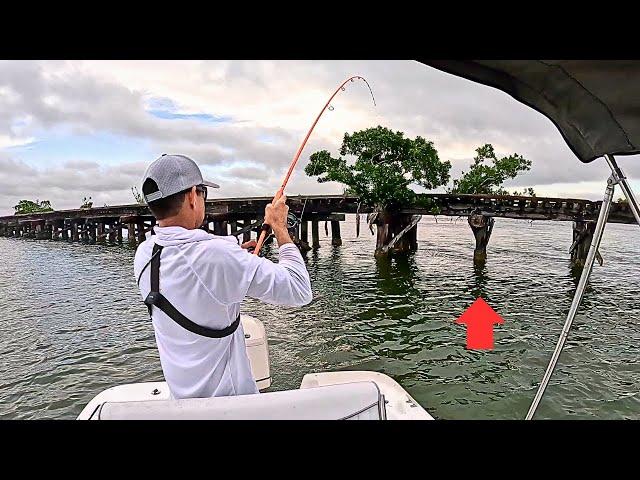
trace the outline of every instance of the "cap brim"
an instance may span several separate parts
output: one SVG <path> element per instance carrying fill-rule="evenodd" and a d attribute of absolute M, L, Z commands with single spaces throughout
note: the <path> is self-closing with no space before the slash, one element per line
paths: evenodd
<path fill-rule="evenodd" d="M 207 181 L 203 181 L 202 184 L 208 187 L 215 188 L 220 188 L 218 184 L 211 182 Z"/>

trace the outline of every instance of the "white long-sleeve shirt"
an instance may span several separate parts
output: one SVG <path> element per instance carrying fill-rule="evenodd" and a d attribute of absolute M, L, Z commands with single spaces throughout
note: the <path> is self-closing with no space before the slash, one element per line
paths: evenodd
<path fill-rule="evenodd" d="M 134 270 L 136 280 L 151 257 L 154 242 L 162 246 L 159 280 L 160 291 L 179 311 L 193 322 L 214 329 L 222 329 L 234 322 L 240 311 L 240 303 L 247 296 L 278 305 L 301 306 L 311 302 L 312 296 L 309 275 L 298 248 L 290 243 L 279 247 L 279 264 L 252 254 L 239 246 L 235 237 L 213 235 L 199 229 L 188 230 L 181 227 L 164 227 L 154 226 L 155 234 L 139 245 L 135 255 Z M 162 368 L 167 383 L 174 398 L 197 398 L 258 393 L 247 355 L 243 329 L 241 323 L 233 334 L 219 339 L 201 336 L 184 329 L 158 308 L 152 307 L 152 320 Z M 150 291 L 150 264 L 141 275 L 139 284 L 140 294 L 144 300 Z"/>

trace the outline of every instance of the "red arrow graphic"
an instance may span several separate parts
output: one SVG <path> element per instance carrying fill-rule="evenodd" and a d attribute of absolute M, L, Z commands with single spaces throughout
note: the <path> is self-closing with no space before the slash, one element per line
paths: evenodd
<path fill-rule="evenodd" d="M 493 325 L 498 324 L 503 324 L 504 320 L 479 296 L 471 305 L 456 321 L 457 324 L 467 324 L 467 341 L 466 348 L 476 350 L 491 350 L 494 348 L 493 329 Z"/>

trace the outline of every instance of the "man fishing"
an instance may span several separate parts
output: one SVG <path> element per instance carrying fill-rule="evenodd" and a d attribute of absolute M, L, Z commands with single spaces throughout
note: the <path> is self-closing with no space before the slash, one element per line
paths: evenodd
<path fill-rule="evenodd" d="M 251 297 L 273 304 L 299 306 L 308 304 L 312 299 L 309 275 L 300 253 L 288 234 L 286 195 L 265 208 L 264 223 L 271 227 L 279 246 L 279 264 L 249 253 L 247 249 L 255 245 L 255 240 L 239 246 L 234 236 L 212 235 L 199 228 L 204 222 L 207 187 L 218 188 L 216 184 L 204 181 L 197 163 L 184 155 L 165 155 L 151 163 L 144 175 L 142 190 L 147 205 L 158 222 L 152 235 L 138 247 L 135 255 L 134 270 L 140 291 L 151 316 L 163 372 L 173 398 L 197 398 L 258 393 L 247 354 L 243 329 L 240 323 L 240 304 L 245 297 Z"/>

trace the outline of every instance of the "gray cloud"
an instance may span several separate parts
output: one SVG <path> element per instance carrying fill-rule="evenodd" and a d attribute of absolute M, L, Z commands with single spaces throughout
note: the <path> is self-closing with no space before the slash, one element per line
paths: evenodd
<path fill-rule="evenodd" d="M 64 163 L 64 168 L 68 169 L 77 170 L 90 170 L 99 169 L 100 165 L 97 163 L 92 161 L 76 160 L 71 160 L 73 161 L 68 161 Z"/>
<path fill-rule="evenodd" d="M 83 197 L 92 197 L 95 205 L 133 203 L 133 197 L 130 190 L 131 186 L 138 184 L 145 167 L 144 163 L 82 169 L 67 165 L 43 169 L 34 168 L 21 161 L 0 155 L 0 215 L 9 215 L 13 213 L 13 206 L 23 199 L 36 200 L 49 200 L 56 209 L 78 208 L 82 202 Z M 82 162 L 83 165 L 91 162 Z"/>
<path fill-rule="evenodd" d="M 593 191 L 583 182 L 604 182 L 609 172 L 601 160 L 589 165 L 581 164 L 566 145 L 554 125 L 543 116 L 501 92 L 436 70 L 416 62 L 396 61 L 294 61 L 274 62 L 235 61 L 231 62 L 201 62 L 199 73 L 203 86 L 214 83 L 247 91 L 246 101 L 266 106 L 284 100 L 274 94 L 274 85 L 282 85 L 294 91 L 330 92 L 339 81 L 353 74 L 361 74 L 371 82 L 378 106 L 373 110 L 368 91 L 363 85 L 349 85 L 349 92 L 336 100 L 336 118 L 324 117 L 322 125 L 325 129 L 339 121 L 348 125 L 350 117 L 370 119 L 369 126 L 380 124 L 414 137 L 420 135 L 433 141 L 442 159 L 452 161 L 454 176 L 467 169 L 477 146 L 492 142 L 500 155 L 519 153 L 533 161 L 533 169 L 511 183 L 507 187 L 535 186 L 539 192 L 546 185 L 570 183 L 575 187 L 566 194 L 600 198 L 601 190 Z M 281 127 L 277 114 L 258 125 L 246 112 L 234 122 L 209 124 L 192 120 L 173 121 L 156 118 L 144 110 L 148 93 L 96 76 L 65 62 L 33 62 L 1 61 L 0 66 L 0 134 L 11 138 L 37 136 L 38 130 L 65 127 L 84 134 L 109 133 L 127 136 L 133 141 L 148 141 L 157 153 L 183 153 L 193 157 L 212 178 L 225 180 L 217 196 L 268 195 L 276 190 L 287 167 L 309 125 L 305 123 L 293 128 Z M 78 206 L 84 195 L 92 195 L 97 204 L 131 202 L 130 185 L 139 185 L 140 177 L 151 158 L 114 167 L 102 167 L 89 158 L 36 168 L 6 154 L 0 157 L 0 212 L 9 213 L 19 198 L 49 198 L 58 209 Z M 344 132 L 328 139 L 324 136 L 312 135 L 288 190 L 303 193 L 340 193 L 342 185 L 319 184 L 302 172 L 310 154 L 319 149 L 327 149 L 336 154 Z M 640 178 L 640 163 L 637 157 L 619 160 L 632 178 Z M 320 105 L 288 106 L 308 111 L 310 123 Z M 144 68 L 133 63 L 129 68 Z"/>
<path fill-rule="evenodd" d="M 212 164 L 239 159 L 250 159 L 260 153 L 266 162 L 280 161 L 278 147 L 249 139 L 245 126 L 224 123 L 208 125 L 194 120 L 168 121 L 153 117 L 146 112 L 142 92 L 132 91 L 120 85 L 103 81 L 80 73 L 61 75 L 45 78 L 44 64 L 31 62 L 0 62 L 0 88 L 8 89 L 12 94 L 0 97 L 0 130 L 12 132 L 11 125 L 20 117 L 27 115 L 33 119 L 34 126 L 49 128 L 60 125 L 70 125 L 76 133 L 87 134 L 106 132 L 155 141 L 160 150 L 175 151 L 176 146 L 193 150 L 209 149 L 213 155 L 205 158 L 204 163 Z M 267 136 L 277 139 L 280 144 L 291 143 L 291 133 L 279 127 L 257 127 L 249 130 L 252 138 Z"/>
<path fill-rule="evenodd" d="M 257 166 L 235 167 L 230 169 L 225 172 L 225 176 L 237 179 L 255 180 L 257 175 L 264 175 L 264 167 L 255 165 Z"/>

